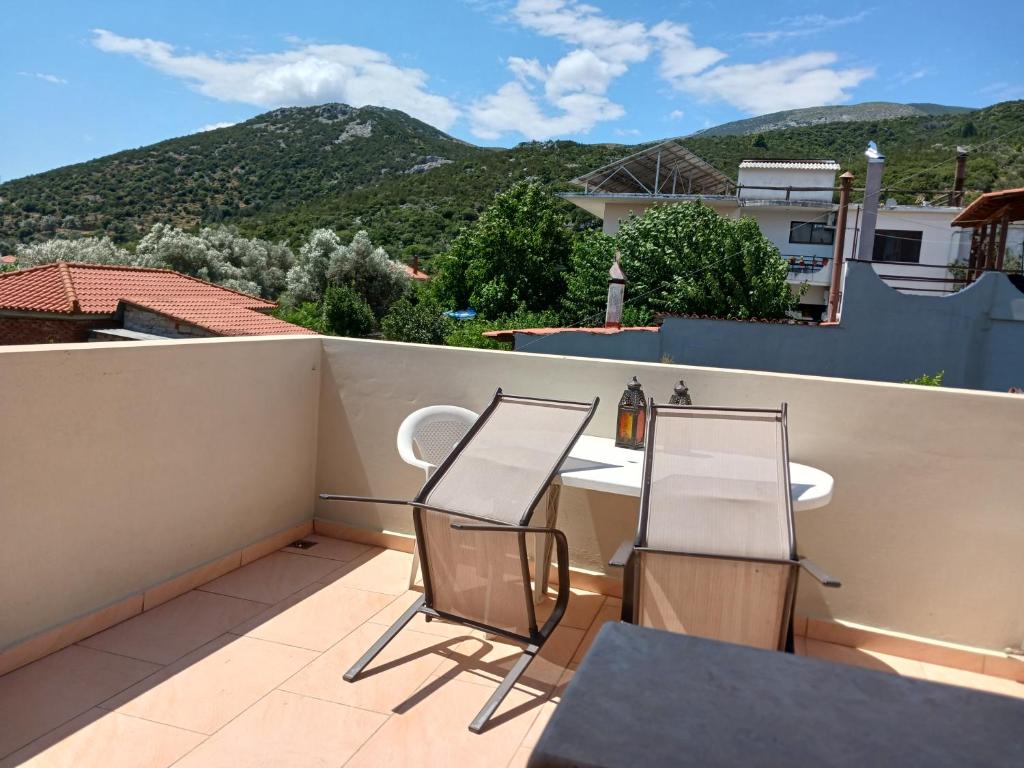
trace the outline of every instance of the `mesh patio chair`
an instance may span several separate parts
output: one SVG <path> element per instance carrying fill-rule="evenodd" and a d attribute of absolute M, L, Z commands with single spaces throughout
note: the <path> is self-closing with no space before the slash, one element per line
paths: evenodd
<path fill-rule="evenodd" d="M 397 432 L 396 443 L 399 454 L 404 462 L 423 469 L 428 480 L 479 417 L 477 413 L 455 405 L 435 405 L 416 410 L 404 419 Z M 419 549 L 414 547 L 408 587 L 413 588 L 418 580 L 419 568 Z"/>
<path fill-rule="evenodd" d="M 789 478 L 786 404 L 778 410 L 659 405 L 650 404 L 639 526 L 635 542 L 622 545 L 611 564 L 625 566 L 622 621 L 768 649 L 792 650 L 792 614 L 799 570 L 802 566 L 828 588 L 841 585 L 797 553 Z"/>
<path fill-rule="evenodd" d="M 416 614 L 451 621 L 524 643 L 525 650 L 469 728 L 478 734 L 558 625 L 565 611 L 569 596 L 568 551 L 565 535 L 557 529 L 529 526 L 531 515 L 558 469 L 592 417 L 598 403 L 567 402 L 506 395 L 499 389 L 489 406 L 412 501 L 321 494 L 321 499 L 411 505 L 423 573 L 424 593 L 343 677 L 355 682 L 363 670 Z M 526 534 L 552 537 L 557 551 L 558 591 L 550 618 L 538 627 L 531 587 Z"/>

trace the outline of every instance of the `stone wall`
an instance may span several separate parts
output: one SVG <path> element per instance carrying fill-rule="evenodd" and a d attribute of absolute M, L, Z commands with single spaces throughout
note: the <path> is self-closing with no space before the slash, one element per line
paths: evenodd
<path fill-rule="evenodd" d="M 213 337 L 219 335 L 200 327 L 126 303 L 123 314 L 123 327 L 128 330 L 151 334 L 167 338 L 202 338 Z"/>

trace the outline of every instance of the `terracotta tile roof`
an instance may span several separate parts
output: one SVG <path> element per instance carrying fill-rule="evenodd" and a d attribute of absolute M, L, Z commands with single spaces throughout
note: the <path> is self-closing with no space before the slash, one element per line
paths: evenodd
<path fill-rule="evenodd" d="M 66 314 L 113 315 L 121 302 L 131 303 L 223 335 L 256 335 L 313 332 L 265 314 L 276 306 L 274 302 L 251 296 L 170 270 L 58 262 L 51 264 L 0 274 L 0 309 Z"/>
<path fill-rule="evenodd" d="M 739 169 L 787 169 L 810 170 L 839 170 L 840 166 L 835 160 L 744 160 L 739 164 Z"/>
<path fill-rule="evenodd" d="M 7 264 L 13 264 L 17 262 L 16 256 L 12 255 L 4 255 L 0 257 L 0 263 Z"/>
<path fill-rule="evenodd" d="M 429 275 L 407 264 L 402 264 L 402 269 L 411 279 L 419 281 L 425 281 L 430 279 Z"/>

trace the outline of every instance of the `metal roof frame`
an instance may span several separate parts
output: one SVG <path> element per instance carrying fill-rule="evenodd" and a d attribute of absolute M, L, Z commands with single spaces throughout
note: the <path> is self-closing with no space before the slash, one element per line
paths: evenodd
<path fill-rule="evenodd" d="M 584 187 L 587 193 L 596 192 L 635 194 L 655 196 L 670 194 L 711 194 L 728 195 L 736 183 L 728 176 L 682 146 L 673 141 L 666 141 L 635 153 L 578 177 L 572 182 Z"/>

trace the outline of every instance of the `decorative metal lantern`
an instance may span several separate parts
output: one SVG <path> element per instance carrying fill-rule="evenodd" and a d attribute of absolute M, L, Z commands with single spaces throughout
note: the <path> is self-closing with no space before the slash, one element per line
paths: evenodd
<path fill-rule="evenodd" d="M 639 382 L 634 375 L 623 394 L 617 407 L 616 435 L 615 446 L 634 449 L 643 449 L 646 427 L 646 399 Z"/>
<path fill-rule="evenodd" d="M 685 381 L 681 379 L 678 384 L 674 387 L 674 393 L 669 400 L 669 404 L 676 405 L 692 405 L 692 401 L 688 389 L 685 384 Z"/>

